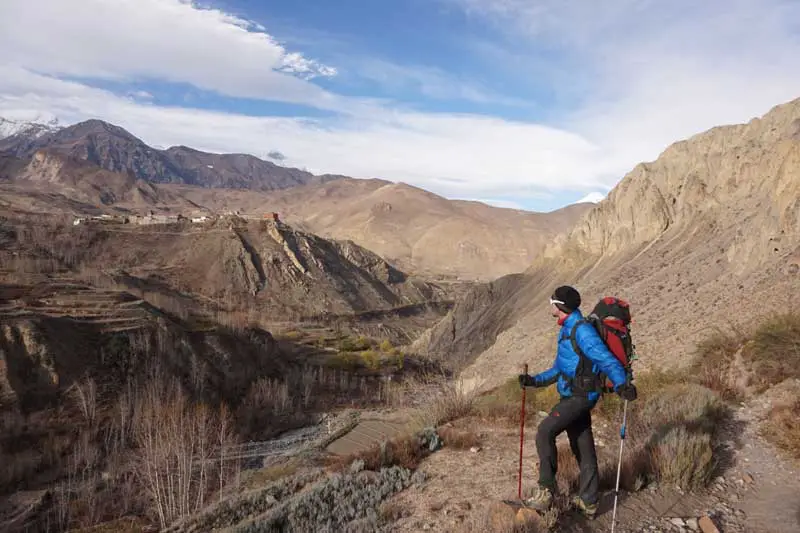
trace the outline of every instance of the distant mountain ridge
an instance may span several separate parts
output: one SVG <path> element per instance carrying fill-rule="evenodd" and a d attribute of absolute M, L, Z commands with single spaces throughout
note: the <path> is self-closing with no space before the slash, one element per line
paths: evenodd
<path fill-rule="evenodd" d="M 92 119 L 59 129 L 54 125 L 24 124 L 1 119 L 0 124 L 9 135 L 0 135 L 0 154 L 26 159 L 43 149 L 75 159 L 83 159 L 111 172 L 130 173 L 137 178 L 154 183 L 186 184 L 209 188 L 223 188 L 267 191 L 284 189 L 307 184 L 322 183 L 342 177 L 333 175 L 315 175 L 299 169 L 283 167 L 248 154 L 211 154 L 183 146 L 177 146 L 162 150 L 153 148 L 123 128 L 100 120 Z"/>
<path fill-rule="evenodd" d="M 36 121 L 23 121 L 7 119 L 0 117 L 0 140 L 19 135 L 26 138 L 37 138 L 43 135 L 57 131 L 61 127 L 57 119 L 52 119 L 46 122 Z"/>

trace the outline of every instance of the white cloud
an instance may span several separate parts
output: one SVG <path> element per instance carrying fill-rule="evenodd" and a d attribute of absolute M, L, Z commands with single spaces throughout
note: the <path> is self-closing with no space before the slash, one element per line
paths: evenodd
<path fill-rule="evenodd" d="M 487 103 L 514 106 L 532 106 L 531 102 L 498 94 L 473 81 L 460 78 L 437 67 L 418 65 L 403 65 L 376 58 L 367 57 L 353 61 L 352 75 L 370 80 L 392 90 L 408 90 L 429 98 L 444 100 L 451 99 L 481 103 Z"/>
<path fill-rule="evenodd" d="M 579 104 L 554 123 L 536 124 L 462 114 L 414 112 L 398 104 L 341 96 L 313 84 L 312 77 L 337 75 L 337 71 L 279 43 L 259 25 L 216 9 L 202 9 L 185 0 L 84 0 L 80 2 L 4 0 L 0 4 L 0 50 L 15 52 L 0 60 L 0 116 L 57 116 L 64 124 L 97 117 L 121 125 L 153 146 L 183 144 L 210 151 L 249 152 L 264 158 L 271 150 L 286 154 L 285 164 L 316 171 L 405 181 L 454 198 L 535 198 L 548 191 L 606 191 L 639 161 L 655 158 L 669 143 L 718 124 L 742 122 L 800 94 L 800 40 L 791 24 L 800 19 L 800 3 L 785 0 L 733 1 L 575 0 L 453 0 L 507 33 L 507 42 L 491 43 L 491 55 L 500 61 L 504 46 L 513 58 L 513 71 L 532 77 L 527 87 L 550 80 Z M 79 83 L 60 80 L 58 76 L 119 81 L 161 81 L 183 83 L 226 95 L 299 103 L 339 112 L 336 118 L 256 117 L 154 105 L 144 94 L 120 96 Z M 365 76 L 414 88 L 428 97 L 485 101 L 497 98 L 478 84 L 464 82 L 439 69 L 376 64 Z M 535 69 L 525 69 L 526 57 L 534 57 Z M 541 50 L 557 51 L 549 58 Z"/>
<path fill-rule="evenodd" d="M 144 100 L 151 100 L 154 98 L 152 94 L 150 92 L 142 90 L 136 90 L 138 91 L 133 91 L 129 93 L 129 97 L 130 96 L 137 99 Z"/>
<path fill-rule="evenodd" d="M 599 185 L 612 185 L 639 161 L 653 159 L 670 144 L 717 125 L 745 122 L 768 111 L 774 105 L 800 97 L 800 71 L 797 67 L 800 54 L 800 2 L 793 0 L 721 0 L 660 2 L 653 0 L 574 0 L 440 0 L 463 7 L 468 14 L 489 21 L 507 37 L 509 58 L 517 58 L 527 50 L 547 49 L 556 55 L 552 62 L 567 62 L 570 68 L 581 67 L 573 76 L 584 92 L 582 102 L 556 125 L 580 135 L 603 149 L 594 174 Z M 540 63 L 542 54 L 531 54 Z"/>
<path fill-rule="evenodd" d="M 18 68 L 0 67 L 0 116 L 11 110 L 30 112 L 46 110 L 68 124 L 95 116 L 122 126 L 152 145 L 186 144 L 202 150 L 248 152 L 264 158 L 277 149 L 287 157 L 283 164 L 307 168 L 318 173 L 339 173 L 359 177 L 378 177 L 411 183 L 447 196 L 491 197 L 499 191 L 509 191 L 520 197 L 536 197 L 542 190 L 581 189 L 592 186 L 591 165 L 597 156 L 596 148 L 577 135 L 544 126 L 510 122 L 494 118 L 466 115 L 399 112 L 379 114 L 369 118 L 354 116 L 329 120 L 282 117 L 256 117 L 142 103 L 75 82 L 66 82 Z"/>
<path fill-rule="evenodd" d="M 268 99 L 307 104 L 328 109 L 341 109 L 347 105 L 347 101 L 297 77 L 334 76 L 336 69 L 286 50 L 260 26 L 216 9 L 203 9 L 186 0 L 81 0 L 77 2 L 58 0 L 3 0 L 0 10 L 0 50 L 13 51 L 10 59 L 18 65 L 46 74 L 121 81 L 154 79 L 185 83 L 231 96 Z"/>
<path fill-rule="evenodd" d="M 598 203 L 602 201 L 607 196 L 603 193 L 597 192 L 592 192 L 581 198 L 575 203 Z"/>

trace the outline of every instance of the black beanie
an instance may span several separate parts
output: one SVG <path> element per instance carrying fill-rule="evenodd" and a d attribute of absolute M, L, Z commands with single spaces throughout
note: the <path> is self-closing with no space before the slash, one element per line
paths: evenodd
<path fill-rule="evenodd" d="M 554 300 L 558 300 L 564 302 L 564 304 L 555 304 L 560 310 L 568 314 L 579 308 L 581 303 L 581 297 L 578 291 L 574 288 L 570 286 L 559 286 L 554 292 L 552 298 Z"/>

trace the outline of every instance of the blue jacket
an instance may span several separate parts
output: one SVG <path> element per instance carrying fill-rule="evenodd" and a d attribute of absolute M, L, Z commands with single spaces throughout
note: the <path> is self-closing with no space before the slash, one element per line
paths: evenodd
<path fill-rule="evenodd" d="M 575 309 L 564 321 L 560 330 L 556 357 L 552 367 L 532 377 L 536 387 L 545 386 L 557 382 L 557 389 L 562 398 L 572 396 L 571 386 L 566 377 L 574 377 L 580 357 L 573 349 L 570 337 L 573 326 L 584 317 L 580 311 Z M 585 322 L 576 329 L 576 341 L 585 356 L 592 361 L 592 372 L 603 371 L 612 382 L 615 390 L 626 381 L 626 373 L 624 367 L 609 350 L 592 324 Z M 589 401 L 595 402 L 599 397 L 599 392 L 590 392 L 588 396 Z"/>

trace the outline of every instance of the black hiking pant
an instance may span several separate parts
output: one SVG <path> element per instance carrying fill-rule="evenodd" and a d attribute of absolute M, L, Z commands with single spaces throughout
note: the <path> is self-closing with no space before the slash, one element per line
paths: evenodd
<path fill-rule="evenodd" d="M 539 477 L 539 486 L 555 492 L 556 487 L 557 459 L 556 437 L 566 429 L 571 449 L 580 467 L 579 495 L 586 504 L 595 504 L 599 500 L 599 478 L 596 452 L 592 429 L 591 411 L 595 404 L 583 396 L 564 397 L 553 408 L 548 416 L 539 424 L 536 437 L 536 444 L 540 462 Z"/>

